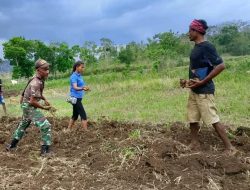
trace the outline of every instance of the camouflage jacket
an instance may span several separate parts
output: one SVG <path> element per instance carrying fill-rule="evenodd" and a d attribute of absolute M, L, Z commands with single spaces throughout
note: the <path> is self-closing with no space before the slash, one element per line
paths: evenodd
<path fill-rule="evenodd" d="M 37 73 L 28 83 L 25 89 L 24 88 L 23 97 L 23 102 L 25 102 L 29 103 L 31 96 L 35 97 L 37 101 L 40 101 L 42 97 L 44 86 L 44 82 Z"/>

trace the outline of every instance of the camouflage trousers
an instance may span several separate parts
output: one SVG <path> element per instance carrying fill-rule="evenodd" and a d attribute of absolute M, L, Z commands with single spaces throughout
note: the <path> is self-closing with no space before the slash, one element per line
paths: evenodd
<path fill-rule="evenodd" d="M 20 140 L 23 136 L 25 132 L 25 131 L 30 125 L 32 121 L 35 125 L 35 126 L 39 128 L 41 132 L 42 145 L 51 145 L 51 125 L 40 110 L 35 108 L 34 107 L 29 105 L 29 103 L 22 103 L 21 106 L 23 113 L 22 119 L 19 124 L 13 135 L 13 139 L 15 139 Z"/>

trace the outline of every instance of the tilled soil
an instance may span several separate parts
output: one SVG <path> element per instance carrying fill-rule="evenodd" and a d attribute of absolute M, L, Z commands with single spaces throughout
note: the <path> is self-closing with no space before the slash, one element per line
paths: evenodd
<path fill-rule="evenodd" d="M 18 118 L 2 118 L 0 122 L 0 141 L 2 149 L 0 152 L 0 189 L 29 189 L 40 190 L 69 189 L 73 190 L 86 189 L 121 190 L 138 189 L 146 190 L 153 189 L 169 189 L 174 190 L 193 189 L 207 189 L 250 190 L 250 138 L 243 133 L 231 140 L 239 152 L 232 156 L 222 154 L 223 144 L 211 128 L 202 128 L 200 135 L 200 139 L 202 144 L 200 152 L 194 152 L 189 150 L 187 146 L 190 140 L 188 128 L 182 123 L 174 123 L 169 126 L 137 123 L 125 123 L 113 121 L 109 121 L 104 119 L 95 123 L 91 121 L 89 131 L 81 131 L 79 125 L 75 130 L 69 131 L 65 131 L 69 118 L 55 119 L 51 118 L 49 119 L 53 126 L 53 155 L 46 158 L 39 157 L 40 147 L 40 137 L 39 130 L 33 126 L 28 129 L 26 134 L 19 143 L 17 150 L 10 152 L 5 151 L 5 146 L 10 140 L 11 136 L 17 125 L 19 120 Z"/>

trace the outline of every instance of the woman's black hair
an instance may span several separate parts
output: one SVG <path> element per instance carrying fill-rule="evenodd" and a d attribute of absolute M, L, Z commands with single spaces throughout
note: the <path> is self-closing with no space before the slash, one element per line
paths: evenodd
<path fill-rule="evenodd" d="M 79 61 L 76 62 L 73 66 L 73 68 L 72 73 L 76 71 L 76 68 L 82 64 L 83 66 L 84 64 L 84 62 L 79 60 Z"/>

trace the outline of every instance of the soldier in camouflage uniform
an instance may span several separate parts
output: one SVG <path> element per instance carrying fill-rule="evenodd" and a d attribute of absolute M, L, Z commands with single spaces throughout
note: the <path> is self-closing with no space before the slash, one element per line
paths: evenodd
<path fill-rule="evenodd" d="M 35 126 L 39 128 L 41 132 L 42 143 L 41 150 L 41 155 L 45 155 L 49 152 L 51 143 L 51 125 L 47 119 L 44 116 L 40 109 L 48 110 L 51 109 L 50 103 L 47 101 L 43 95 L 44 84 L 44 80 L 48 77 L 49 71 L 49 64 L 45 60 L 39 59 L 35 63 L 36 74 L 28 83 L 22 94 L 20 102 L 23 113 L 22 119 L 19 124 L 18 127 L 14 133 L 11 144 L 6 147 L 8 151 L 12 149 L 16 148 L 17 144 L 24 134 L 26 130 L 30 125 L 32 121 L 35 125 Z M 41 105 L 40 100 L 44 100 L 44 105 Z"/>

